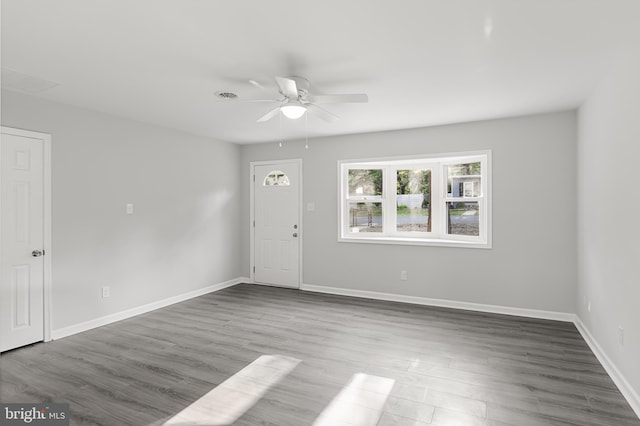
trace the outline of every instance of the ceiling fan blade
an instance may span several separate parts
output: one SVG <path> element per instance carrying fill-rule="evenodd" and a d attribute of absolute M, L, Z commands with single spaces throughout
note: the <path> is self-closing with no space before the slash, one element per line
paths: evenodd
<path fill-rule="evenodd" d="M 340 119 L 339 117 L 320 107 L 316 105 L 310 103 L 305 105 L 306 109 L 316 115 L 323 120 L 329 122 L 334 122 Z"/>
<path fill-rule="evenodd" d="M 287 78 L 279 77 L 275 77 L 277 83 L 279 87 L 281 93 L 288 98 L 293 99 L 298 99 L 298 91 L 296 83 L 294 80 Z"/>
<path fill-rule="evenodd" d="M 280 107 L 277 107 L 268 112 L 257 120 L 257 122 L 265 122 L 276 116 L 280 111 Z"/>
<path fill-rule="evenodd" d="M 310 101 L 314 103 L 323 103 L 321 104 L 330 103 L 368 103 L 368 94 L 336 94 L 334 95 L 315 95 L 310 97 Z"/>
<path fill-rule="evenodd" d="M 259 82 L 253 79 L 249 79 L 248 81 L 249 83 L 257 88 L 264 90 L 265 88 L 265 86 Z"/>

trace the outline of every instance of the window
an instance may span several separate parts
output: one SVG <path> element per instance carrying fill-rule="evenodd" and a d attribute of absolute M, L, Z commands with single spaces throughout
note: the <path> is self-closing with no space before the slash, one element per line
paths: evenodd
<path fill-rule="evenodd" d="M 274 170 L 269 173 L 263 180 L 263 186 L 289 186 L 290 182 L 288 178 L 284 172 L 279 170 Z"/>
<path fill-rule="evenodd" d="M 477 247 L 490 248 L 490 239 L 490 151 L 460 153 L 434 156 L 339 162 L 340 226 L 339 241 Z"/>
<path fill-rule="evenodd" d="M 365 169 L 353 168 L 348 171 L 348 203 L 350 228 L 357 232 L 361 231 L 366 232 L 377 233 L 382 232 L 382 218 L 383 214 L 382 209 L 382 169 Z"/>

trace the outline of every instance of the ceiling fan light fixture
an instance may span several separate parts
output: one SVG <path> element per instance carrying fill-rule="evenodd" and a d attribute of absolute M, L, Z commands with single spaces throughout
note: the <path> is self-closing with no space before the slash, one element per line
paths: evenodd
<path fill-rule="evenodd" d="M 307 110 L 305 106 L 298 104 L 289 104 L 281 107 L 280 109 L 285 116 L 290 119 L 297 119 L 301 117 Z"/>

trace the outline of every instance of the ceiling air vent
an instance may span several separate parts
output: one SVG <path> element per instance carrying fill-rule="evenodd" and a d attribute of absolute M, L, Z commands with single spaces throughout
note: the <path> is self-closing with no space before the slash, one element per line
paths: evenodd
<path fill-rule="evenodd" d="M 220 91 L 221 92 L 216 92 L 216 96 L 221 99 L 226 100 L 233 100 L 239 97 L 234 93 L 230 92 Z"/>

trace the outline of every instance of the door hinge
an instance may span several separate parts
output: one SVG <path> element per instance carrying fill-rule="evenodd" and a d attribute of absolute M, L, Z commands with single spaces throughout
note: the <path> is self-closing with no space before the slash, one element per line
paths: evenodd
<path fill-rule="evenodd" d="M 256 269 L 254 265 L 253 268 L 253 273 L 255 274 Z"/>
<path fill-rule="evenodd" d="M 253 220 L 253 226 L 255 229 L 255 220 Z"/>
<path fill-rule="evenodd" d="M 255 177 L 256 177 L 254 173 L 253 178 L 253 182 L 255 182 Z"/>

